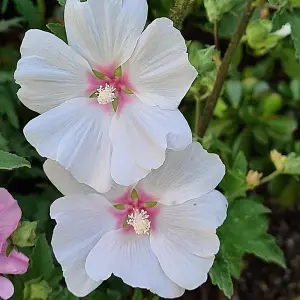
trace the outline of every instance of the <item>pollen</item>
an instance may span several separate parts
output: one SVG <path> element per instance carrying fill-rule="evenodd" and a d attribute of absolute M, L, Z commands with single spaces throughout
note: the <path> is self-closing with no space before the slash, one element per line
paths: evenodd
<path fill-rule="evenodd" d="M 102 86 L 99 87 L 96 92 L 97 99 L 98 103 L 103 105 L 111 103 L 115 100 L 116 96 L 116 89 L 108 84 L 107 83 L 104 87 Z"/>
<path fill-rule="evenodd" d="M 150 232 L 151 222 L 149 219 L 149 216 L 147 212 L 148 211 L 135 209 L 132 211 L 134 212 L 129 215 L 128 216 L 127 224 L 132 226 L 134 230 L 138 235 L 145 234 L 149 235 Z"/>

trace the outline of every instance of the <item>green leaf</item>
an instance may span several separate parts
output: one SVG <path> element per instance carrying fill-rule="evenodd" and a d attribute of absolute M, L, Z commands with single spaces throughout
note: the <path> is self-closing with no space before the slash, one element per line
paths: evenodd
<path fill-rule="evenodd" d="M 227 265 L 231 276 L 238 278 L 240 273 L 242 258 L 245 253 L 251 253 L 268 262 L 274 262 L 283 267 L 285 267 L 285 260 L 282 252 L 276 244 L 273 237 L 267 233 L 268 227 L 268 223 L 265 214 L 270 212 L 269 209 L 264 206 L 255 199 L 243 199 L 232 202 L 229 206 L 227 218 L 223 226 L 218 231 L 221 243 L 221 254 L 220 259 L 223 259 L 222 266 L 223 270 Z"/>
<path fill-rule="evenodd" d="M 205 74 L 207 72 L 213 71 L 216 67 L 214 62 L 213 61 L 213 55 L 216 47 L 212 46 L 208 48 L 202 49 L 200 44 L 197 42 L 193 42 L 189 47 L 189 59 L 191 63 L 196 69 L 197 70 L 199 75 L 201 76 Z"/>
<path fill-rule="evenodd" d="M 62 40 L 67 43 L 67 37 L 66 33 L 65 26 L 59 23 L 49 23 L 46 25 L 49 30 L 58 37 Z"/>
<path fill-rule="evenodd" d="M 285 164 L 283 172 L 284 174 L 299 175 L 300 175 L 300 156 L 298 156 L 294 153 L 290 153 L 288 156 L 286 161 Z"/>
<path fill-rule="evenodd" d="M 233 170 L 237 170 L 241 171 L 241 173 L 245 176 L 246 176 L 248 167 L 248 165 L 246 157 L 244 153 L 240 151 L 236 157 L 233 166 Z"/>
<path fill-rule="evenodd" d="M 247 187 L 246 182 L 246 178 L 248 167 L 248 163 L 245 154 L 241 151 L 240 150 L 234 160 L 232 168 L 228 169 L 224 178 L 221 183 L 221 188 L 225 191 L 225 195 L 231 199 L 234 198 L 245 195 L 246 187 Z"/>
<path fill-rule="evenodd" d="M 298 101 L 300 101 L 300 78 L 297 78 L 293 79 L 290 83 L 290 88 L 292 92 L 293 98 L 293 100 Z"/>
<path fill-rule="evenodd" d="M 19 127 L 19 122 L 17 114 L 15 109 L 13 100 L 14 100 L 11 96 L 11 95 L 8 89 L 7 90 L 4 86 L 0 86 L 0 100 L 2 105 L 0 107 L 0 115 L 1 113 L 6 115 L 10 123 L 11 124 L 16 128 L 18 129 Z"/>
<path fill-rule="evenodd" d="M 41 26 L 39 18 L 39 13 L 38 15 L 37 9 L 33 3 L 33 1 L 31 0 L 13 0 L 15 4 L 17 10 L 20 14 L 24 16 L 24 17 L 28 22 L 31 28 L 40 28 Z"/>
<path fill-rule="evenodd" d="M 213 23 L 213 22 L 218 21 L 221 19 L 222 15 L 228 12 L 235 6 L 238 1 L 236 0 L 204 0 L 204 4 L 209 21 Z"/>
<path fill-rule="evenodd" d="M 228 12 L 223 15 L 218 25 L 218 31 L 220 36 L 226 37 L 230 37 L 232 34 L 236 29 L 239 21 L 240 21 L 240 17 L 243 10 L 244 10 L 245 2 L 244 0 L 235 0 L 235 5 Z"/>
<path fill-rule="evenodd" d="M 228 262 L 222 258 L 220 252 L 216 257 L 212 268 L 211 269 L 209 273 L 211 280 L 213 284 L 218 286 L 220 290 L 223 290 L 224 294 L 229 298 L 231 298 L 233 294 L 233 285 L 232 281 Z"/>
<path fill-rule="evenodd" d="M 31 262 L 31 264 L 27 274 L 24 275 L 30 279 L 35 279 L 40 277 L 41 278 L 46 279 L 50 278 L 53 273 L 54 269 L 53 257 L 51 248 L 48 243 L 46 239 L 45 234 L 41 234 L 38 238 L 34 249 L 30 258 Z"/>
<path fill-rule="evenodd" d="M 293 78 L 300 77 L 300 61 L 296 59 L 295 54 L 295 50 L 291 48 L 285 48 L 280 51 L 280 55 L 278 57 L 281 61 L 281 65 L 283 68 L 285 73 L 291 78 Z"/>
<path fill-rule="evenodd" d="M 25 159 L 14 154 L 10 153 L 0 150 L 0 169 L 9 170 L 15 169 L 17 168 L 26 167 L 30 168 L 31 166 L 29 162 Z"/>
<path fill-rule="evenodd" d="M 297 126 L 297 122 L 293 117 L 283 116 L 264 120 L 263 123 L 264 123 L 266 127 L 265 128 L 268 134 L 275 139 L 282 141 L 286 141 L 290 139 L 291 139 L 292 136 L 298 125 Z"/>
<path fill-rule="evenodd" d="M 225 196 L 229 197 L 230 198 L 234 198 L 245 195 L 245 191 L 247 186 L 246 183 L 245 176 L 241 171 L 237 170 L 227 170 L 226 174 L 220 185 L 221 187 L 225 192 Z"/>
<path fill-rule="evenodd" d="M 213 283 L 223 290 L 226 296 L 230 298 L 233 294 L 231 277 L 239 278 L 241 271 L 242 259 L 245 253 L 249 253 L 253 254 L 268 262 L 273 262 L 285 268 L 285 260 L 282 252 L 275 242 L 274 238 L 267 233 L 268 227 L 268 223 L 265 214 L 271 212 L 255 199 L 245 199 L 237 200 L 230 204 L 226 220 L 222 227 L 217 231 L 221 242 L 221 247 L 213 267 L 209 273 Z"/>
<path fill-rule="evenodd" d="M 141 290 L 137 288 L 134 290 L 134 293 L 132 297 L 132 300 L 142 300 L 143 298 L 143 294 Z"/>
<path fill-rule="evenodd" d="M 57 292 L 50 295 L 49 300 L 78 300 L 78 298 L 73 295 L 66 289 L 62 289 Z M 99 300 L 102 298 L 98 298 Z"/>
<path fill-rule="evenodd" d="M 1 8 L 1 12 L 3 15 L 6 11 L 8 6 L 9 0 L 3 0 Z"/>
<path fill-rule="evenodd" d="M 274 16 L 273 21 L 272 19 L 273 25 L 273 29 L 275 30 L 280 28 L 287 23 L 291 24 L 291 36 L 294 43 L 295 51 L 296 49 L 296 53 L 295 55 L 297 59 L 300 59 L 300 30 L 299 32 L 300 24 L 300 8 L 296 8 L 291 11 L 286 10 L 282 11 L 278 11 Z"/>
<path fill-rule="evenodd" d="M 237 80 L 228 80 L 226 84 L 226 91 L 229 99 L 233 108 L 236 109 L 239 107 L 240 102 L 242 98 L 242 86 L 241 81 Z"/>
<path fill-rule="evenodd" d="M 300 30 L 299 32 L 300 24 L 300 9 L 294 9 L 292 13 L 291 11 L 290 14 L 289 22 L 291 26 L 291 34 L 294 44 L 296 52 L 296 58 L 299 59 L 300 59 Z"/>

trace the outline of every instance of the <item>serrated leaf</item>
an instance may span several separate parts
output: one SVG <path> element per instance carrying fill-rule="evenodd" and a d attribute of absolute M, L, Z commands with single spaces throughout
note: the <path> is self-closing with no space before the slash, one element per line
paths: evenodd
<path fill-rule="evenodd" d="M 30 168 L 31 166 L 29 162 L 25 159 L 14 154 L 0 150 L 0 169 L 9 170 L 15 169 L 17 168 L 26 167 Z"/>
<path fill-rule="evenodd" d="M 229 298 L 231 298 L 233 294 L 233 285 L 229 268 L 229 265 L 227 261 L 226 261 L 222 258 L 220 252 L 216 257 L 213 266 L 210 271 L 209 273 L 211 280 L 213 284 L 218 286 L 220 290 L 223 290 L 224 294 Z"/>
<path fill-rule="evenodd" d="M 268 262 L 273 262 L 285 268 L 285 262 L 283 253 L 276 244 L 275 240 L 271 235 L 267 234 L 268 226 L 265 214 L 271 212 L 255 198 L 237 200 L 230 204 L 226 221 L 218 231 L 218 234 L 221 242 L 221 246 L 214 265 L 210 272 L 210 276 L 213 283 L 223 290 L 226 296 L 230 298 L 233 294 L 231 277 L 239 278 L 241 272 L 242 260 L 244 254 L 249 253 L 253 254 Z"/>
<path fill-rule="evenodd" d="M 279 247 L 278 247 L 274 238 L 274 237 L 268 234 L 266 234 L 259 237 L 259 238 L 248 241 L 248 245 L 246 249 L 247 253 L 251 253 L 264 260 L 268 262 L 272 262 L 275 263 L 284 268 L 286 267 L 285 259 L 283 253 Z"/>
<path fill-rule="evenodd" d="M 49 30 L 59 38 L 62 40 L 67 43 L 67 37 L 66 33 L 65 26 L 59 23 L 49 23 L 46 25 Z"/>
<path fill-rule="evenodd" d="M 227 218 L 223 226 L 217 231 L 221 241 L 221 252 L 225 261 L 227 260 L 230 274 L 235 277 L 239 277 L 240 273 L 241 263 L 242 258 L 245 253 L 251 253 L 266 261 L 274 262 L 283 267 L 285 266 L 284 256 L 282 252 L 275 242 L 273 237 L 267 234 L 268 224 L 265 214 L 270 212 L 270 210 L 260 203 L 253 199 L 244 199 L 242 200 L 236 200 L 229 206 Z"/>

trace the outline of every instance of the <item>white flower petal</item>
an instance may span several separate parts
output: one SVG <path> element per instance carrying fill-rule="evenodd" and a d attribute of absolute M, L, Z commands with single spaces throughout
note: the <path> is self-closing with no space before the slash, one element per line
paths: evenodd
<path fill-rule="evenodd" d="M 101 0 L 89 0 L 85 2 L 81 2 L 78 0 L 68 0 L 65 9 L 65 22 L 68 40 L 70 46 L 89 61 L 91 65 L 95 70 L 99 67 L 117 67 L 124 63 L 131 55 L 136 45 L 138 39 L 146 23 L 148 8 L 146 0 L 113 0 L 107 1 Z"/>
<path fill-rule="evenodd" d="M 47 159 L 43 166 L 45 173 L 54 186 L 64 195 L 77 194 L 87 194 L 98 193 L 94 189 L 89 186 L 85 184 L 79 183 L 71 174 L 71 173 L 64 169 L 60 164 L 53 160 Z M 102 194 L 106 199 L 113 203 L 121 196 L 124 195 L 128 187 L 121 186 L 115 183 L 114 182 L 112 186 L 108 193 Z"/>
<path fill-rule="evenodd" d="M 131 58 L 125 64 L 121 69 L 129 75 L 129 80 L 135 89 L 135 94 L 146 104 L 153 106 L 157 105 L 162 108 L 167 109 L 176 109 L 187 92 L 197 75 L 197 72 L 188 61 L 188 57 L 187 50 L 184 39 L 179 31 L 173 27 L 173 23 L 167 18 L 156 19 L 156 20 L 149 25 L 143 33 Z"/>
<path fill-rule="evenodd" d="M 130 185 L 135 183 L 142 178 L 143 178 L 153 169 L 159 168 L 163 163 L 165 159 L 165 150 L 169 145 L 178 149 L 182 149 L 192 142 L 192 137 L 190 129 L 186 121 L 179 110 L 163 110 L 158 107 L 152 107 L 144 104 L 134 96 L 131 96 L 131 101 L 125 104 L 120 115 L 116 114 L 113 119 L 110 131 L 110 137 L 113 145 L 112 162 L 112 176 L 115 181 L 122 185 Z"/>
<path fill-rule="evenodd" d="M 218 155 L 209 153 L 203 149 L 199 143 L 193 143 L 184 150 L 182 151 L 174 151 L 168 150 L 166 156 L 165 162 L 159 169 L 152 172 L 144 179 L 139 184 L 145 192 L 157 196 L 158 201 L 166 205 L 170 205 L 179 204 L 184 202 L 201 196 L 213 190 L 219 183 L 222 179 L 225 173 L 225 168 Z"/>
<path fill-rule="evenodd" d="M 284 25 L 281 27 L 282 28 L 272 33 L 273 34 L 277 35 L 278 36 L 283 38 L 291 34 L 291 25 L 288 23 Z"/>
<path fill-rule="evenodd" d="M 178 246 L 185 248 L 185 250 L 192 254 L 203 257 L 210 257 L 217 254 L 219 250 L 220 243 L 215 229 L 209 229 L 201 227 L 197 222 L 194 222 L 194 228 L 190 220 L 190 215 L 194 215 L 194 207 L 195 201 L 188 206 L 181 208 L 183 204 L 176 206 L 170 206 L 160 205 L 160 211 L 157 217 L 155 227 L 168 239 Z M 202 210 L 198 217 L 199 219 L 206 215 Z M 213 201 L 210 206 L 214 206 Z M 189 213 L 188 209 L 192 209 Z M 188 211 L 184 214 L 186 209 Z"/>
<path fill-rule="evenodd" d="M 217 227 L 221 226 L 226 218 L 227 212 L 228 203 L 225 197 L 218 191 L 215 190 L 196 199 L 191 200 L 179 205 L 171 206 L 169 210 L 164 210 L 165 215 L 168 220 L 172 220 L 172 225 L 178 227 L 184 226 L 184 228 L 193 230 L 197 228 L 200 229 L 207 230 L 208 232 L 215 233 Z"/>
<path fill-rule="evenodd" d="M 72 293 L 79 297 L 85 296 L 100 285 L 102 281 L 94 281 L 86 274 L 85 267 L 86 258 L 90 252 L 100 239 L 102 235 L 109 231 L 114 229 L 116 225 L 115 218 L 108 212 L 112 207 L 110 203 L 102 196 L 95 194 L 89 195 L 74 195 L 61 198 L 55 201 L 52 205 L 50 211 L 51 218 L 55 219 L 57 223 L 53 233 L 52 244 L 55 256 L 62 267 L 65 279 L 68 287 Z"/>
<path fill-rule="evenodd" d="M 111 122 L 112 114 L 105 112 L 102 107 L 90 99 L 84 98 L 79 98 L 68 101 L 36 118 L 29 122 L 24 129 L 24 133 L 26 138 L 37 150 L 41 156 L 46 157 L 59 162 L 64 168 L 71 172 L 75 179 L 90 186 L 99 192 L 108 192 L 112 185 L 112 181 L 110 173 L 111 145 L 109 138 L 109 127 Z"/>
<path fill-rule="evenodd" d="M 143 235 L 138 235 L 133 232 L 126 232 L 122 229 L 110 232 L 104 235 L 94 249 L 90 253 L 86 262 L 86 270 L 90 277 L 96 280 L 104 280 L 109 278 L 112 273 L 122 279 L 125 283 L 135 287 L 144 288 L 148 289 L 162 297 L 171 298 L 175 298 L 181 296 L 184 290 L 174 283 L 165 275 L 160 266 L 157 259 L 150 248 L 149 236 Z"/>
<path fill-rule="evenodd" d="M 79 183 L 71 174 L 71 173 L 66 170 L 57 162 L 50 159 L 47 159 L 43 166 L 44 171 L 46 175 L 52 183 L 63 195 L 78 194 L 87 194 L 98 193 L 94 189 L 89 186 L 85 184 Z"/>
<path fill-rule="evenodd" d="M 85 265 L 86 253 L 78 252 L 75 259 L 68 265 L 63 273 L 67 286 L 68 290 L 76 296 L 79 297 L 85 297 L 97 288 L 103 281 L 96 282 L 89 278 L 85 270 Z"/>
<path fill-rule="evenodd" d="M 194 255 L 186 250 L 183 246 L 179 245 L 164 235 L 158 227 L 156 231 L 151 233 L 150 238 L 151 248 L 157 257 L 162 268 L 169 278 L 180 286 L 186 289 L 191 290 L 196 288 L 207 281 L 207 274 L 213 263 L 215 257 L 205 258 Z"/>
<path fill-rule="evenodd" d="M 22 43 L 21 50 L 22 57 L 18 64 L 15 74 L 15 80 L 21 87 L 18 93 L 20 100 L 29 108 L 37 112 L 42 113 L 61 104 L 67 100 L 85 95 L 85 91 L 88 86 L 88 78 L 87 74 L 91 71 L 89 64 L 80 56 L 66 44 L 61 40 L 52 34 L 38 30 L 29 30 L 26 34 Z"/>

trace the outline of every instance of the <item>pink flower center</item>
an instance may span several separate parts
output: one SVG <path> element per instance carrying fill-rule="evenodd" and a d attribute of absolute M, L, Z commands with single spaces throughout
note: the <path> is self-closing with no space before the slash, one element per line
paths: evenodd
<path fill-rule="evenodd" d="M 125 104 L 131 101 L 130 96 L 133 93 L 134 89 L 130 82 L 126 73 L 122 74 L 121 68 L 117 70 L 113 67 L 99 67 L 95 72 L 95 74 L 88 73 L 88 87 L 86 91 L 92 98 L 96 98 L 98 103 L 107 111 L 110 112 L 113 106 L 115 111 L 119 114 L 122 110 Z"/>
<path fill-rule="evenodd" d="M 155 230 L 156 224 L 156 218 L 159 212 L 159 207 L 153 196 L 147 194 L 140 189 L 132 191 L 129 188 L 126 193 L 120 197 L 114 200 L 115 205 L 111 212 L 116 219 L 117 223 L 117 228 L 123 228 L 125 232 L 134 231 L 138 234 L 147 234 L 149 235 L 151 231 Z"/>

